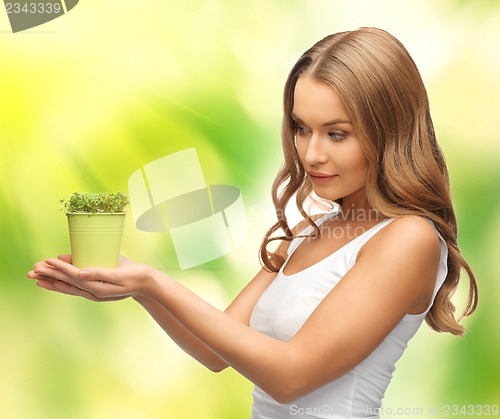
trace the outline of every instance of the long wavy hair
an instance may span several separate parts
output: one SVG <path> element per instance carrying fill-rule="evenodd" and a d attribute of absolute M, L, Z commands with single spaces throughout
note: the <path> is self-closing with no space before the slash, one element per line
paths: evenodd
<path fill-rule="evenodd" d="M 383 217 L 422 216 L 431 219 L 448 246 L 447 276 L 425 320 L 433 330 L 462 336 L 465 330 L 454 317 L 455 307 L 450 300 L 459 282 L 461 267 L 467 272 L 470 284 L 467 304 L 460 319 L 473 313 L 477 307 L 478 295 L 477 283 L 469 265 L 461 255 L 457 242 L 457 222 L 451 199 L 449 177 L 443 154 L 436 139 L 426 90 L 416 65 L 403 45 L 389 33 L 375 28 L 361 28 L 357 30 L 330 35 L 320 41 L 302 55 L 289 74 L 284 89 L 284 112 L 282 126 L 282 146 L 285 159 L 272 185 L 272 195 L 278 221 L 267 231 L 260 249 L 261 262 L 267 271 L 277 272 L 284 263 L 283 255 L 267 249 L 272 240 L 290 240 L 294 238 L 285 214 L 285 207 L 294 195 L 300 212 L 319 235 L 319 229 L 304 209 L 304 202 L 312 191 L 312 186 L 299 159 L 294 142 L 294 123 L 292 116 L 295 86 L 299 77 L 305 73 L 330 85 L 342 99 L 345 107 L 350 116 L 362 149 L 368 161 L 368 172 L 366 194 L 369 205 Z M 282 232 L 281 236 L 276 237 L 276 232 Z"/>

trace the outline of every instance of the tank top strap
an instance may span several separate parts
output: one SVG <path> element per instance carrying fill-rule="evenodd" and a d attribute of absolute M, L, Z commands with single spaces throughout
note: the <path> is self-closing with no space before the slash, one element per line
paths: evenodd
<path fill-rule="evenodd" d="M 394 218 L 386 218 L 381 221 L 366 231 L 362 236 L 360 242 L 360 246 L 364 245 L 364 244 L 381 230 L 393 221 L 396 219 Z"/>
<path fill-rule="evenodd" d="M 437 294 L 441 288 L 448 274 L 448 249 L 447 244 L 445 240 L 436 227 L 432 220 L 425 218 L 433 227 L 440 241 L 440 260 L 438 270 L 436 277 L 435 285 L 430 303 L 425 311 L 419 315 L 408 315 L 405 317 L 413 317 L 418 318 L 418 316 L 424 316 L 428 313 L 431 308 L 433 304 Z"/>
<path fill-rule="evenodd" d="M 351 254 L 350 265 L 353 266 L 356 261 L 359 252 L 364 245 L 374 236 L 381 230 L 395 220 L 395 218 L 386 218 L 368 230 L 352 242 L 355 243 L 355 247 Z"/>

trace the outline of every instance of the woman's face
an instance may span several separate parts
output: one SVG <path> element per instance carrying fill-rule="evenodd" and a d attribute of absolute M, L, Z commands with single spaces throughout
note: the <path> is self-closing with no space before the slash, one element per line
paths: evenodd
<path fill-rule="evenodd" d="M 338 95 L 333 88 L 323 81 L 315 79 L 308 75 L 303 75 L 298 79 L 294 93 L 294 102 L 292 117 L 295 123 L 295 142 L 300 160 L 313 186 L 313 190 L 319 197 L 330 200 L 344 199 L 344 204 L 352 200 L 352 205 L 357 205 L 364 201 L 368 167 L 367 160 L 360 147 L 358 139 L 353 129 L 353 124 Z"/>

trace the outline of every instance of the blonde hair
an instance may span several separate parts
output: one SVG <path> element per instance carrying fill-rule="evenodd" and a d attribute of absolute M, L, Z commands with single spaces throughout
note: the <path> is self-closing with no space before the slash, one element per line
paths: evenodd
<path fill-rule="evenodd" d="M 457 222 L 451 199 L 449 179 L 444 157 L 435 137 L 426 90 L 416 65 L 403 45 L 389 33 L 376 28 L 361 28 L 354 31 L 338 33 L 324 38 L 303 54 L 289 74 L 284 91 L 284 111 L 282 127 L 282 144 L 285 160 L 272 185 L 272 194 L 278 220 L 267 232 L 260 249 L 261 262 L 267 270 L 277 272 L 284 262 L 283 255 L 266 250 L 272 240 L 292 240 L 293 236 L 285 214 L 285 207 L 295 193 L 297 207 L 306 220 L 319 232 L 317 227 L 304 209 L 304 201 L 311 194 L 312 186 L 306 176 L 294 145 L 294 122 L 292 118 L 295 85 L 300 76 L 305 73 L 330 85 L 343 100 L 344 105 L 352 120 L 363 151 L 368 161 L 368 173 L 366 193 L 369 206 L 385 217 L 399 217 L 407 215 L 418 215 L 431 219 L 448 246 L 448 274 L 425 320 L 436 331 L 462 335 L 466 329 L 456 321 L 451 297 L 458 284 L 462 267 L 467 272 L 470 284 L 467 304 L 461 317 L 471 315 L 477 307 L 478 291 L 473 272 L 461 254 L 457 242 Z M 272 237 L 277 230 L 283 231 L 284 236 Z"/>

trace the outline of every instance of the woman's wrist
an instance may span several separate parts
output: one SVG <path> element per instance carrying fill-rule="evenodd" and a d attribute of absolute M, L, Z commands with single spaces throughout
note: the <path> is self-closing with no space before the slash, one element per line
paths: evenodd
<path fill-rule="evenodd" d="M 156 301 L 162 283 L 164 283 L 165 275 L 161 272 L 151 267 L 147 266 L 145 270 L 144 275 L 143 285 L 138 293 L 133 296 L 136 301 L 140 303 L 149 300 Z"/>

